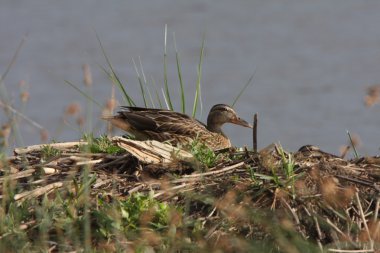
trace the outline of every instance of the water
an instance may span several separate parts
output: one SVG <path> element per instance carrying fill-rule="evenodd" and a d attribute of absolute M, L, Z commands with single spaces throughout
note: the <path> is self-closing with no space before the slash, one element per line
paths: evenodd
<path fill-rule="evenodd" d="M 159 86 L 163 83 L 163 69 L 164 25 L 168 25 L 168 55 L 169 83 L 173 89 L 178 90 L 172 32 L 175 32 L 188 98 L 188 109 L 192 103 L 200 46 L 204 35 L 206 40 L 205 56 L 202 75 L 203 121 L 212 105 L 218 103 L 230 103 L 255 71 L 253 85 L 248 88 L 235 107 L 241 116 L 250 121 L 256 111 L 259 115 L 259 147 L 280 141 L 282 145 L 293 151 L 306 144 L 315 144 L 327 151 L 337 153 L 340 145 L 347 143 L 346 129 L 359 135 L 362 141 L 361 154 L 378 154 L 380 145 L 380 105 L 367 109 L 362 103 L 367 87 L 380 82 L 380 28 L 380 1 L 337 0 L 333 1 L 293 1 L 289 0 L 249 1 L 240 0 L 232 1 L 170 1 L 166 0 L 144 1 L 94 1 L 2 0 L 0 4 L 0 72 L 4 72 L 21 39 L 26 35 L 26 41 L 15 63 L 4 81 L 14 105 L 26 115 L 46 128 L 55 140 L 66 141 L 78 138 L 81 134 L 71 127 L 62 124 L 61 118 L 66 104 L 78 101 L 85 107 L 86 101 L 79 93 L 63 82 L 68 80 L 83 88 L 81 66 L 85 63 L 91 66 L 94 82 L 93 95 L 101 104 L 110 96 L 111 86 L 105 74 L 98 66 L 106 64 L 96 37 L 97 32 L 120 78 L 126 82 L 131 93 L 138 97 L 139 91 L 138 84 L 132 61 L 141 58 L 148 80 L 154 79 Z M 251 130 L 235 126 L 226 126 L 225 130 L 235 145 L 251 145 Z M 27 145 L 40 143 L 38 130 L 23 121 L 20 125 L 23 143 Z M 30 100 L 24 108 L 20 107 L 18 82 L 25 80 L 30 93 Z M 96 134 L 104 132 L 105 125 L 98 121 L 99 110 L 94 107 Z M 6 121 L 2 115 L 1 124 Z"/>

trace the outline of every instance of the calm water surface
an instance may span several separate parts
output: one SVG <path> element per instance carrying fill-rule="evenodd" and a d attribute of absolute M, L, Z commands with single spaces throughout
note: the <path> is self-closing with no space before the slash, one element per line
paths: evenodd
<path fill-rule="evenodd" d="M 378 154 L 380 143 L 380 105 L 367 109 L 363 104 L 363 98 L 368 86 L 380 83 L 380 1 L 335 0 L 309 1 L 276 0 L 256 1 L 215 1 L 172 1 L 166 0 L 144 1 L 95 1 L 1 0 L 0 5 L 0 73 L 4 72 L 22 38 L 26 35 L 26 40 L 16 61 L 4 82 L 14 106 L 47 129 L 52 137 L 60 141 L 71 141 L 81 135 L 72 127 L 62 125 L 61 120 L 65 106 L 74 101 L 86 106 L 86 101 L 78 92 L 65 84 L 64 79 L 82 87 L 82 63 L 90 64 L 94 80 L 93 95 L 99 102 L 104 103 L 111 93 L 110 81 L 98 65 L 106 66 L 97 38 L 98 34 L 117 72 L 141 106 L 138 83 L 132 62 L 140 57 L 148 80 L 154 79 L 159 87 L 163 82 L 163 69 L 164 25 L 168 25 L 168 53 L 169 85 L 178 90 L 173 39 L 174 32 L 180 53 L 183 75 L 190 107 L 197 76 L 197 67 L 201 42 L 205 34 L 206 44 L 202 76 L 203 115 L 199 117 L 204 121 L 210 107 L 217 103 L 231 103 L 241 88 L 255 71 L 253 85 L 247 89 L 235 107 L 243 118 L 250 120 L 255 112 L 259 112 L 259 143 L 261 147 L 277 141 L 290 150 L 295 150 L 305 144 L 317 145 L 330 152 L 337 152 L 340 145 L 347 143 L 346 129 L 361 136 L 362 145 L 359 151 L 363 154 Z M 251 145 L 251 134 L 249 129 L 227 126 L 225 130 L 235 145 Z M 35 128 L 22 122 L 20 132 L 25 145 L 39 143 L 39 133 Z M 26 82 L 30 95 L 30 100 L 24 108 L 19 101 L 19 83 L 22 79 Z M 105 131 L 105 125 L 98 120 L 99 110 L 94 106 L 94 117 L 95 135 Z M 5 116 L 0 116 L 1 124 L 5 123 Z M 174 98 L 179 109 L 179 98 Z"/>

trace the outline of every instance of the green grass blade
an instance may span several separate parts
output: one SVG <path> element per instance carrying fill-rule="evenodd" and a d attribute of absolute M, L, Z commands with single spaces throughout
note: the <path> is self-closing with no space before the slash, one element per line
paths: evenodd
<path fill-rule="evenodd" d="M 194 98 L 193 109 L 192 116 L 195 117 L 198 105 L 198 101 L 200 105 L 201 111 L 202 112 L 201 90 L 201 86 L 202 68 L 204 52 L 205 37 L 203 35 L 203 38 L 200 53 L 199 61 L 197 71 L 197 77 L 196 90 Z"/>
<path fill-rule="evenodd" d="M 176 59 L 177 71 L 180 84 L 181 103 L 181 109 L 182 113 L 186 113 L 186 106 L 184 87 L 182 76 L 181 66 L 180 61 L 179 53 L 178 53 L 176 41 L 175 34 L 173 31 L 173 38 L 175 50 Z"/>
<path fill-rule="evenodd" d="M 15 63 L 22 48 L 26 40 L 26 36 L 24 36 L 24 37 L 21 41 L 17 47 L 15 52 L 12 57 L 4 72 L 0 77 L 0 102 L 5 106 L 11 106 L 11 104 L 7 90 L 4 83 L 4 80 Z M 4 110 L 5 115 L 6 114 L 10 121 L 12 130 L 11 131 L 12 135 L 15 140 L 17 145 L 21 146 L 25 145 L 22 143 L 24 143 L 22 137 L 20 133 L 18 124 L 16 124 L 15 115 L 14 117 L 14 112 L 12 113 L 8 110 Z M 0 143 L 0 147 L 2 146 Z"/>
<path fill-rule="evenodd" d="M 164 101 L 166 105 L 166 108 L 169 110 L 171 110 L 169 106 L 168 99 L 166 96 L 164 89 L 161 90 L 163 95 Z"/>
<path fill-rule="evenodd" d="M 96 34 L 97 39 L 102 51 L 104 57 L 105 57 L 107 64 L 111 71 L 112 72 L 108 73 L 109 76 L 113 82 L 115 84 L 120 88 L 123 93 L 124 96 L 126 101 L 128 102 L 129 106 L 134 106 L 136 105 L 133 100 L 128 94 L 125 89 L 124 85 L 123 85 L 115 72 L 110 60 L 106 53 L 98 34 Z"/>
<path fill-rule="evenodd" d="M 75 85 L 69 81 L 67 80 L 65 80 L 65 83 L 69 84 L 72 87 L 85 97 L 87 99 L 95 104 L 101 108 L 102 108 L 102 105 L 95 100 L 85 92 L 83 91 Z"/>
<path fill-rule="evenodd" d="M 141 94 L 143 99 L 145 108 L 147 108 L 147 104 L 145 94 L 144 86 L 143 81 L 141 77 L 136 64 L 133 58 L 132 59 L 132 60 L 135 70 L 137 74 L 137 77 L 139 82 Z"/>
<path fill-rule="evenodd" d="M 0 77 L 0 83 L 2 83 L 5 78 L 12 67 L 16 61 L 21 50 L 26 40 L 26 37 L 24 37 L 21 41 L 17 47 L 15 52 L 11 59 L 11 60 L 7 66 L 5 71 L 4 72 Z"/>
<path fill-rule="evenodd" d="M 36 128 L 40 130 L 44 130 L 44 127 L 21 112 L 11 106 L 11 105 L 3 103 L 0 99 L 0 107 L 6 108 L 6 110 L 8 110 L 14 114 L 21 118 Z"/>
<path fill-rule="evenodd" d="M 154 87 L 156 98 L 158 102 L 159 106 L 161 109 L 163 108 L 162 103 L 160 98 L 158 89 L 157 88 L 156 83 L 153 78 L 152 76 L 151 78 L 152 82 L 152 86 Z"/>
<path fill-rule="evenodd" d="M 141 57 L 139 57 L 139 62 L 142 76 L 144 83 L 144 85 L 148 94 L 152 107 L 155 108 L 155 104 L 150 91 L 148 83 L 146 77 L 144 69 L 142 64 Z"/>
<path fill-rule="evenodd" d="M 356 159 L 360 157 L 359 156 L 357 151 L 353 140 L 349 131 L 347 129 L 346 131 L 347 133 L 352 147 L 354 152 L 355 157 Z"/>
<path fill-rule="evenodd" d="M 252 74 L 247 82 L 244 86 L 240 91 L 234 100 L 231 106 L 234 107 L 234 106 L 243 93 L 249 85 L 253 79 L 254 76 L 256 72 L 256 68 L 253 74 Z"/>
<path fill-rule="evenodd" d="M 147 84 L 146 89 L 146 90 L 148 94 L 152 107 L 152 108 L 156 108 L 156 106 L 151 93 L 150 90 L 149 86 Z"/>
<path fill-rule="evenodd" d="M 168 109 L 173 110 L 173 106 L 171 101 L 169 88 L 168 85 L 167 68 L 167 25 L 165 25 L 164 38 L 164 83 L 166 96 L 165 101 L 168 106 Z"/>
<path fill-rule="evenodd" d="M 0 98 L 3 103 L 7 105 L 10 104 L 9 99 L 8 92 L 4 84 L 4 80 L 12 67 L 15 63 L 22 48 L 26 40 L 26 37 L 24 37 L 21 41 L 17 47 L 15 52 L 12 57 L 3 74 L 1 75 L 0 76 Z M 7 116 L 11 117 L 10 115 Z M 7 111 L 4 112 L 7 113 Z"/>

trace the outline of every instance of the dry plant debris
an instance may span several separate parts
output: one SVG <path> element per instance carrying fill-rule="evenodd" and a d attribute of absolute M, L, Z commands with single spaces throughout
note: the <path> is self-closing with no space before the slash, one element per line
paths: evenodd
<path fill-rule="evenodd" d="M 317 147 L 308 145 L 300 148 L 296 153 L 287 153 L 277 146 L 272 145 L 258 152 L 229 150 L 223 153 L 224 157 L 215 167 L 206 169 L 187 152 L 162 143 L 133 141 L 120 137 L 114 137 L 112 141 L 127 152 L 113 154 L 85 152 L 81 147 L 87 144 L 85 141 L 49 144 L 51 155 L 46 158 L 46 145 L 39 145 L 15 149 L 14 155 L 0 165 L 0 198 L 5 199 L 5 183 L 15 186 L 14 201 L 19 203 L 32 198 L 52 197 L 59 191 L 74 191 L 84 170 L 88 169 L 88 175 L 93 181 L 88 192 L 94 201 L 100 197 L 112 199 L 125 200 L 137 193 L 147 194 L 158 200 L 181 206 L 188 206 L 188 215 L 202 222 L 198 225 L 207 233 L 201 238 L 189 238 L 185 239 L 216 249 L 222 249 L 227 252 L 243 250 L 248 240 L 274 240 L 278 246 L 286 252 L 301 252 L 293 249 L 289 243 L 295 237 L 304 239 L 318 245 L 320 249 L 332 252 L 350 252 L 350 250 L 369 250 L 359 252 L 373 252 L 380 250 L 379 193 L 380 157 L 364 157 L 353 160 L 346 160 L 322 151 Z M 27 220 L 24 224 L 33 224 L 34 220 Z"/>

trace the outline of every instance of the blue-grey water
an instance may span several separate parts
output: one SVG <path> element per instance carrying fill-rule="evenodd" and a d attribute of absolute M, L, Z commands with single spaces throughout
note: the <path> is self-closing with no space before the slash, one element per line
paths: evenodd
<path fill-rule="evenodd" d="M 90 64 L 93 76 L 93 97 L 103 104 L 111 95 L 111 83 L 99 65 L 107 66 L 96 36 L 98 35 L 115 69 L 138 103 L 142 105 L 136 73 L 133 66 L 132 57 L 137 63 L 140 56 L 148 83 L 153 79 L 160 88 L 163 83 L 164 26 L 168 25 L 168 63 L 169 85 L 173 90 L 178 91 L 178 80 L 175 59 L 173 37 L 174 31 L 180 56 L 189 109 L 193 99 L 194 86 L 197 80 L 197 68 L 202 40 L 205 37 L 205 53 L 202 72 L 202 91 L 203 113 L 200 119 L 204 120 L 210 107 L 217 103 L 231 103 L 241 88 L 255 72 L 252 84 L 243 94 L 235 107 L 242 117 L 250 121 L 256 111 L 259 115 L 259 146 L 263 147 L 273 142 L 279 142 L 288 149 L 294 150 L 305 144 L 315 144 L 327 151 L 337 153 L 339 146 L 347 143 L 346 130 L 359 135 L 362 143 L 358 151 L 364 154 L 378 154 L 380 145 L 380 104 L 369 109 L 364 106 L 363 99 L 368 86 L 380 83 L 380 1 L 335 0 L 307 1 L 284 0 L 248 1 L 243 0 L 185 1 L 156 0 L 152 1 L 101 1 L 1 0 L 0 5 L 0 73 L 4 73 L 21 40 L 26 38 L 16 61 L 3 81 L 13 106 L 48 130 L 51 137 L 59 141 L 75 140 L 81 135 L 75 128 L 75 122 L 70 126 L 62 123 L 61 118 L 65 107 L 72 102 L 80 102 L 84 108 L 87 103 L 83 96 L 63 81 L 68 80 L 84 90 L 81 64 Z M 235 145 L 252 145 L 250 129 L 226 125 L 225 130 Z M 40 143 L 39 130 L 23 120 L 18 124 L 24 145 Z M 95 134 L 105 132 L 105 124 L 99 121 L 99 110 L 93 106 Z M 24 81 L 31 98 L 24 107 L 20 101 L 20 81 Z M 7 122 L 1 110 L 1 125 Z M 177 109 L 179 99 L 175 98 Z"/>

